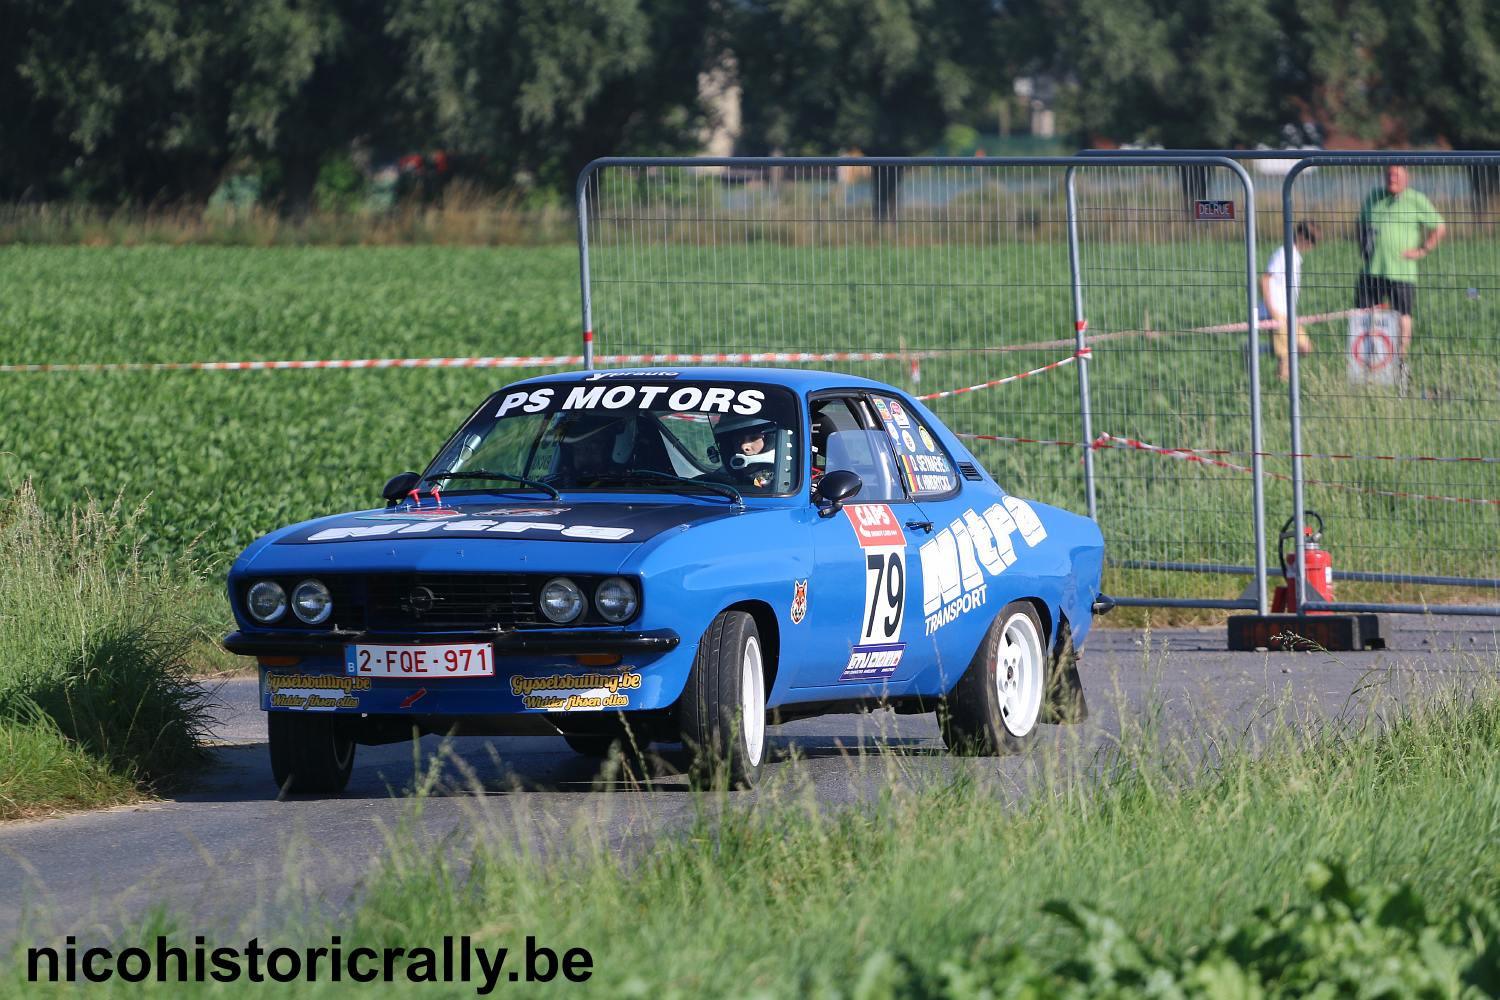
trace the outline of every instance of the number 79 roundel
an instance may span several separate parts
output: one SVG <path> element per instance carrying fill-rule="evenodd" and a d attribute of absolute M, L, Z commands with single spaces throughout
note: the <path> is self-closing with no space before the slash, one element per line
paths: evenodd
<path fill-rule="evenodd" d="M 905 647 L 901 640 L 907 581 L 906 542 L 901 526 L 889 506 L 884 504 L 852 504 L 843 508 L 854 530 L 865 563 L 865 598 L 858 641 L 851 650 L 849 659 L 839 682 L 867 682 L 891 677 L 900 663 Z"/>

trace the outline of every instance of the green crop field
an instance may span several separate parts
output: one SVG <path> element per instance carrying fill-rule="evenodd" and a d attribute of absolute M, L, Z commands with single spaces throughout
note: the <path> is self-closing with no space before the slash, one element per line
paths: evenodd
<path fill-rule="evenodd" d="M 485 394 L 530 370 L 363 370 L 327 371 L 0 374 L 0 484 L 33 479 L 44 504 L 57 512 L 84 496 L 150 500 L 143 528 L 148 555 L 176 556 L 189 549 L 219 567 L 253 537 L 290 521 L 375 502 L 388 475 L 422 465 Z M 578 349 L 577 256 L 572 247 L 110 248 L 0 248 L 0 363 L 223 360 L 575 353 Z M 983 354 L 978 349 L 1065 340 L 1073 330 L 1064 247 L 1053 243 L 999 245 L 977 254 L 955 247 L 635 246 L 602 240 L 594 257 L 600 350 L 926 350 L 918 386 L 904 360 L 846 367 L 923 392 L 977 383 L 1067 357 L 1065 345 Z M 1096 345 L 1091 367 L 1094 431 L 1171 447 L 1250 449 L 1243 337 L 1186 331 L 1243 317 L 1242 264 L 1231 241 L 1175 245 L 1090 247 L 1084 258 L 1090 333 L 1124 334 Z M 1344 384 L 1343 323 L 1318 326 L 1306 365 L 1308 450 L 1479 456 L 1497 453 L 1496 301 L 1464 290 L 1480 279 L 1451 273 L 1424 284 L 1411 396 Z M 1374 489 L 1500 499 L 1496 465 L 1309 461 L 1309 475 L 1354 488 L 1309 487 L 1309 503 L 1329 518 L 1329 541 L 1348 568 L 1496 576 L 1500 507 L 1379 496 Z M 1253 559 L 1248 474 L 1119 448 L 1097 450 L 1100 515 L 1113 559 L 1249 564 Z M 1063 367 L 1032 379 L 931 404 L 959 432 L 1079 441 L 1076 370 Z M 1009 490 L 1082 510 L 1081 448 L 975 441 L 973 451 Z M 1347 308 L 1354 249 L 1336 245 L 1309 259 L 1303 307 L 1307 313 Z M 1114 593 L 1234 596 L 1244 582 L 1235 578 L 1115 572 Z M 1262 360 L 1266 448 L 1287 448 L 1287 404 L 1269 354 Z M 1471 241 L 1450 252 L 1472 274 L 1500 274 L 1500 251 Z M 1287 483 L 1267 480 L 1268 525 L 1272 534 L 1292 505 Z M 1285 475 L 1291 463 L 1271 457 L 1265 468 Z"/>

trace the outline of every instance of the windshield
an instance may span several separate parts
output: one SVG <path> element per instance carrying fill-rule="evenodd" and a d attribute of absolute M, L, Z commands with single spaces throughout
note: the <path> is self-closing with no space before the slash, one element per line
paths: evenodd
<path fill-rule="evenodd" d="M 523 491 L 552 489 L 760 496 L 786 495 L 798 488 L 799 422 L 796 396 L 784 388 L 764 384 L 685 381 L 642 376 L 517 387 L 494 394 L 430 466 L 424 480 L 440 484 L 443 490 Z"/>

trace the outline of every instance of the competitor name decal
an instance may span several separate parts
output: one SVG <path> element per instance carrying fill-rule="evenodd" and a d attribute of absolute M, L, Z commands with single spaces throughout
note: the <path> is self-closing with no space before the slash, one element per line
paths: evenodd
<path fill-rule="evenodd" d="M 1045 528 L 1029 504 L 1014 496 L 1005 496 L 1001 504 L 994 504 L 980 515 L 970 509 L 938 532 L 919 549 L 923 579 L 925 634 L 931 635 L 960 616 L 984 605 L 987 597 L 987 576 L 997 576 L 1017 560 L 1012 535 L 1019 532 L 1027 547 L 1033 547 L 1046 538 Z"/>

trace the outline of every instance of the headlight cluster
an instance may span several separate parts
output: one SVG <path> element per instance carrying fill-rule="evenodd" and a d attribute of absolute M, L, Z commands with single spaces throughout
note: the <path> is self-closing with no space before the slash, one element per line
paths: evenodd
<path fill-rule="evenodd" d="M 580 620 L 587 614 L 588 602 L 582 590 L 572 579 L 559 577 L 548 581 L 542 588 L 539 602 L 541 611 L 547 619 L 557 624 L 567 624 Z M 623 623 L 633 617 L 639 608 L 639 597 L 635 586 L 626 578 L 612 577 L 601 582 L 594 590 L 594 607 L 602 618 L 611 623 Z"/>
<path fill-rule="evenodd" d="M 251 585 L 246 596 L 246 604 L 251 617 L 263 624 L 273 624 L 284 616 L 289 606 L 297 619 L 308 625 L 317 625 L 329 620 L 333 607 L 331 593 L 325 584 L 315 579 L 306 579 L 296 585 L 289 600 L 283 587 L 275 581 L 263 580 Z"/>

